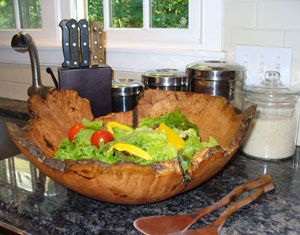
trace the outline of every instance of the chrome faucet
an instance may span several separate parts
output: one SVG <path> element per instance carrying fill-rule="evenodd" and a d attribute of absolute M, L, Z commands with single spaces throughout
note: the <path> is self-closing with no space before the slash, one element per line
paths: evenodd
<path fill-rule="evenodd" d="M 29 87 L 27 91 L 28 96 L 30 97 L 35 94 L 39 94 L 42 98 L 45 98 L 47 93 L 54 88 L 52 87 L 43 86 L 41 80 L 40 69 L 40 65 L 39 61 L 38 52 L 34 42 L 31 36 L 28 34 L 24 32 L 19 32 L 19 33 L 13 36 L 11 43 L 12 48 L 18 52 L 24 53 L 28 51 L 30 56 L 32 75 L 32 86 Z"/>

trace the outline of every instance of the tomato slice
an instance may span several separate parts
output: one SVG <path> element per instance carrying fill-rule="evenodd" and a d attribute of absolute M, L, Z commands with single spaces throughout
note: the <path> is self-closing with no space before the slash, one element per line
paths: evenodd
<path fill-rule="evenodd" d="M 75 135 L 78 134 L 81 129 L 86 129 L 88 128 L 82 125 L 78 124 L 70 128 L 69 132 L 68 133 L 68 137 L 70 142 L 72 142 L 74 138 Z"/>
<path fill-rule="evenodd" d="M 91 137 L 91 141 L 92 145 L 97 146 L 95 147 L 99 148 L 99 142 L 102 141 L 103 141 L 105 145 L 108 142 L 110 142 L 114 140 L 113 136 L 109 131 L 103 130 L 99 130 L 95 132 Z"/>

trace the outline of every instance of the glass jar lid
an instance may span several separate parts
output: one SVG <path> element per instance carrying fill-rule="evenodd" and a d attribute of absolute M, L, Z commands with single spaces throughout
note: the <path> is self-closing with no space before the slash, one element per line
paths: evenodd
<path fill-rule="evenodd" d="M 260 82 L 259 84 L 250 86 L 246 85 L 242 88 L 247 92 L 255 94 L 259 94 L 267 96 L 288 96 L 292 95 L 293 96 L 298 95 L 300 94 L 299 90 L 292 89 L 288 87 L 284 86 L 280 80 L 280 73 L 276 71 L 268 71 L 265 73 L 265 77 L 264 81 Z"/>

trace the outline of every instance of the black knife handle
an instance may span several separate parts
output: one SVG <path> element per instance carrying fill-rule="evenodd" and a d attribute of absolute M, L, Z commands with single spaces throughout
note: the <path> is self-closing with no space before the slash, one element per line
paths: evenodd
<path fill-rule="evenodd" d="M 68 20 L 64 19 L 60 22 L 59 26 L 62 30 L 62 46 L 64 58 L 64 62 L 62 63 L 62 67 L 66 68 L 67 67 L 70 65 L 70 60 L 71 60 L 70 56 L 69 39 L 69 30 L 66 24 Z"/>
<path fill-rule="evenodd" d="M 88 21 L 86 19 L 82 19 L 78 22 L 78 26 L 80 29 L 80 42 L 81 58 L 80 67 L 88 67 L 89 65 L 89 33 L 88 29 L 89 29 L 88 25 Z"/>
<path fill-rule="evenodd" d="M 66 24 L 69 29 L 69 40 L 70 48 L 71 62 L 69 67 L 72 68 L 79 68 L 79 53 L 78 48 L 79 50 L 78 43 L 78 24 L 76 20 L 72 19 L 69 19 Z"/>

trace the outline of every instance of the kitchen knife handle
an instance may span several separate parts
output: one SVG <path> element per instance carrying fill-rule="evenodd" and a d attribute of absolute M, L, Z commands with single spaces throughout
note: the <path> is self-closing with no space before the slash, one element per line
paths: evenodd
<path fill-rule="evenodd" d="M 76 20 L 72 19 L 69 19 L 66 24 L 69 29 L 69 38 L 70 52 L 71 62 L 69 67 L 72 68 L 79 68 L 79 53 L 78 48 L 79 50 L 78 43 L 78 24 Z"/>
<path fill-rule="evenodd" d="M 66 24 L 68 20 L 67 19 L 63 19 L 60 23 L 59 26 L 62 30 L 62 46 L 64 58 L 64 62 L 62 63 L 62 67 L 65 68 L 69 66 L 70 64 L 70 60 L 71 60 L 70 56 L 69 39 L 69 30 Z"/>
<path fill-rule="evenodd" d="M 90 28 L 91 42 L 91 64 L 94 65 L 98 65 L 103 64 L 105 63 L 104 54 L 104 33 L 102 27 L 101 29 L 100 21 L 91 21 Z"/>
<path fill-rule="evenodd" d="M 89 65 L 89 40 L 88 21 L 85 19 L 81 19 L 78 23 L 78 25 L 80 29 L 80 44 L 81 58 L 80 67 L 88 67 Z"/>

